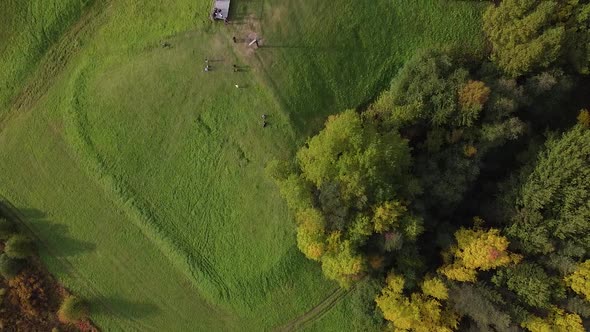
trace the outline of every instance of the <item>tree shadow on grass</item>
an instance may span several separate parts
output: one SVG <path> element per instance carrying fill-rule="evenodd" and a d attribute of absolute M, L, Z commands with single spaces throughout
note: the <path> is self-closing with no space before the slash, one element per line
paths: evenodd
<path fill-rule="evenodd" d="M 108 316 L 115 314 L 125 319 L 134 320 L 140 320 L 156 314 L 160 311 L 159 307 L 151 303 L 143 303 L 131 301 L 118 297 L 113 296 L 109 297 L 98 297 L 87 300 L 90 305 L 92 314 L 99 314 Z"/>
<path fill-rule="evenodd" d="M 28 221 L 35 234 L 37 239 L 41 241 L 40 245 L 47 248 L 39 248 L 42 250 L 47 249 L 49 254 L 59 258 L 63 258 L 77 255 L 92 251 L 96 249 L 96 243 L 79 240 L 74 238 L 69 235 L 69 227 L 63 224 L 53 223 L 46 219 L 46 214 L 36 209 L 26 208 L 18 209 Z"/>

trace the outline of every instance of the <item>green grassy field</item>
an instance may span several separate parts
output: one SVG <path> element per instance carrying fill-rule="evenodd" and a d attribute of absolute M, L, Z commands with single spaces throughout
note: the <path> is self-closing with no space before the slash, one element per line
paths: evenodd
<path fill-rule="evenodd" d="M 55 31 L 65 37 L 47 39 L 49 44 L 34 46 L 43 29 L 15 19 L 27 33 L 18 37 L 12 26 L 0 28 L 0 35 L 43 52 L 17 60 L 8 46 L 0 50 L 4 68 L 15 68 L 0 78 L 15 83 L 13 91 L 0 95 L 4 119 L 0 126 L 0 191 L 23 210 L 31 227 L 50 250 L 43 257 L 61 281 L 80 295 L 93 300 L 95 321 L 106 330 L 262 330 L 280 325 L 303 314 L 331 293 L 337 285 L 324 280 L 318 267 L 296 251 L 293 221 L 273 184 L 264 173 L 265 163 L 274 158 L 288 158 L 307 136 L 317 130 L 329 114 L 369 102 L 387 83 L 406 59 L 418 48 L 455 42 L 474 48 L 483 47 L 479 27 L 480 5 L 442 1 L 375 1 L 370 7 L 358 2 L 340 0 L 310 3 L 294 0 L 232 0 L 235 22 L 228 26 L 208 22 L 209 1 L 178 1 L 160 6 L 128 0 L 90 5 L 77 21 L 68 16 Z M 334 324 L 347 325 L 346 305 L 337 305 L 330 311 L 323 330 Z M 263 48 L 255 51 L 231 40 L 232 35 L 244 39 L 256 31 L 262 38 Z M 9 16 L 20 17 L 37 2 L 7 2 Z M 39 20 L 60 16 L 48 7 L 37 13 Z M 19 90 L 28 92 L 17 107 L 13 102 Z M 212 72 L 203 73 L 204 59 L 209 58 Z M 269 126 L 262 129 L 260 116 L 267 113 Z M 173 45 L 169 50 L 159 47 L 164 39 Z M 234 73 L 231 65 L 242 65 L 243 71 Z"/>
<path fill-rule="evenodd" d="M 40 61 L 49 48 L 81 15 L 89 0 L 56 0 L 34 1 L 4 0 L 0 4 L 0 10 L 3 19 L 0 25 L 0 56 L 1 60 L 0 65 L 0 107 L 2 111 L 9 107 L 9 103 L 22 88 L 27 78 L 34 71 L 36 63 Z"/>

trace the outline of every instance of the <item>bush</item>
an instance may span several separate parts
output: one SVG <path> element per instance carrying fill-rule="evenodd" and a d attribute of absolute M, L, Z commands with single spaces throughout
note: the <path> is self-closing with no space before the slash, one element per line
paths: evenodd
<path fill-rule="evenodd" d="M 74 296 L 68 296 L 62 303 L 58 312 L 58 316 L 61 321 L 69 323 L 74 323 L 83 319 L 88 316 L 88 307 L 86 303 L 82 300 Z"/>
<path fill-rule="evenodd" d="M 6 255 L 11 258 L 22 259 L 32 256 L 35 252 L 35 246 L 33 241 L 29 238 L 25 236 L 21 235 L 14 235 L 6 242 L 5 251 Z"/>
<path fill-rule="evenodd" d="M 20 260 L 13 259 L 9 257 L 5 254 L 1 254 L 0 257 L 0 275 L 7 279 L 11 279 L 15 277 L 21 271 L 24 266 L 24 262 Z"/>
<path fill-rule="evenodd" d="M 13 223 L 4 218 L 0 218 L 0 238 L 1 240 L 5 240 L 15 233 L 15 228 Z"/>

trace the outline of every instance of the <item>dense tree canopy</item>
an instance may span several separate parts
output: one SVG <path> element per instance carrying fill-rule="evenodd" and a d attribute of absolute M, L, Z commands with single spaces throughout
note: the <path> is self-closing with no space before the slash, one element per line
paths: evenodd
<path fill-rule="evenodd" d="M 542 267 L 536 264 L 526 262 L 512 267 L 500 270 L 495 274 L 492 280 L 497 286 L 504 287 L 512 291 L 525 303 L 533 307 L 542 308 L 549 308 L 552 298 L 558 298 L 559 294 L 553 295 L 560 287 L 559 283 L 551 278 L 549 276 Z"/>
<path fill-rule="evenodd" d="M 345 285 L 359 278 L 367 271 L 368 261 L 365 255 L 360 254 L 359 250 L 371 236 L 381 238 L 385 246 L 399 236 L 399 244 L 403 244 L 402 238 L 413 242 L 422 231 L 421 220 L 413 215 L 406 202 L 419 190 L 410 175 L 411 156 L 408 144 L 396 131 L 381 133 L 374 122 L 351 110 L 329 118 L 324 129 L 297 153 L 297 166 L 302 172 L 291 172 L 284 165 L 274 164 L 268 167 L 277 180 L 283 194 L 296 216 L 298 246 L 308 258 L 320 261 L 326 276 Z M 391 249 L 400 247 L 393 245 Z"/>
<path fill-rule="evenodd" d="M 502 310 L 505 304 L 498 300 L 498 296 L 486 288 L 479 284 L 463 283 L 459 283 L 453 285 L 450 289 L 450 304 L 453 309 L 465 319 L 466 325 L 475 327 L 479 330 L 484 331 L 494 329 L 498 331 L 506 331 L 513 325 L 510 315 L 506 312 Z"/>
<path fill-rule="evenodd" d="M 590 4 L 582 0 L 506 0 L 486 10 L 484 28 L 493 47 L 492 54 L 470 54 L 452 49 L 422 51 L 404 65 L 387 90 L 364 110 L 349 110 L 328 118 L 324 128 L 299 149 L 293 162 L 273 162 L 267 167 L 296 219 L 298 247 L 305 256 L 320 263 L 325 275 L 346 287 L 360 283 L 375 301 L 355 301 L 368 326 L 397 331 L 450 331 L 461 330 L 508 331 L 523 329 L 531 331 L 581 331 L 590 324 L 590 114 L 578 105 L 588 108 L 590 100 L 577 90 L 588 79 L 579 75 L 589 70 L 588 23 Z"/>
<path fill-rule="evenodd" d="M 517 76 L 539 69 L 544 69 L 554 64 L 569 64 L 579 72 L 587 74 L 590 66 L 590 4 L 583 0 L 503 0 L 498 7 L 491 6 L 484 15 L 484 29 L 493 46 L 492 58 L 506 73 L 512 76 Z"/>
<path fill-rule="evenodd" d="M 579 125 L 566 133 L 560 138 L 551 138 L 547 141 L 545 150 L 540 155 L 533 171 L 528 177 L 521 190 L 521 194 L 517 204 L 518 210 L 513 223 L 508 229 L 508 234 L 518 240 L 522 250 L 531 253 L 540 253 L 547 254 L 553 252 L 563 256 L 576 257 L 590 251 L 590 181 L 590 131 Z"/>
<path fill-rule="evenodd" d="M 524 87 L 518 87 L 515 81 L 501 78 L 476 77 L 472 72 L 478 71 L 470 56 L 452 50 L 430 50 L 422 52 L 406 64 L 394 80 L 390 89 L 381 95 L 374 105 L 368 110 L 367 114 L 380 120 L 383 127 L 400 131 L 411 140 L 415 162 L 415 172 L 422 188 L 428 188 L 420 199 L 422 204 L 430 207 L 438 213 L 451 214 L 455 206 L 469 189 L 480 174 L 481 162 L 490 150 L 522 136 L 526 130 L 526 124 L 513 114 L 525 103 Z"/>

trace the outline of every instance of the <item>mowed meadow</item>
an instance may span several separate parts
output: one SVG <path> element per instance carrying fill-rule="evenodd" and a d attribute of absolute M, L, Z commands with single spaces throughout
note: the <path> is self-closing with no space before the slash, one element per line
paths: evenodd
<path fill-rule="evenodd" d="M 366 104 L 387 86 L 399 67 L 420 48 L 452 43 L 474 48 L 483 48 L 479 19 L 484 5 L 467 2 L 424 0 L 376 0 L 370 6 L 358 1 L 305 2 L 297 0 L 232 0 L 232 23 L 226 26 L 209 21 L 210 1 L 176 1 L 161 4 L 126 0 L 108 2 L 78 1 L 7 1 L 0 2 L 0 11 L 9 18 L 0 23 L 0 82 L 0 193 L 22 210 L 27 224 L 44 245 L 42 254 L 50 269 L 64 285 L 92 303 L 94 321 L 105 330 L 269 330 L 297 319 L 333 293 L 337 285 L 324 279 L 318 266 L 305 259 L 296 248 L 293 220 L 264 169 L 269 159 L 290 158 L 297 147 L 319 128 L 329 114 Z M 338 305 L 305 322 L 311 331 L 345 328 L 353 318 L 342 296 Z M 257 32 L 262 47 L 255 51 L 242 42 Z M 266 113 L 268 125 L 262 129 L 261 115 Z M 207 57 L 212 71 L 203 72 Z M 160 47 L 166 41 L 171 48 Z"/>

